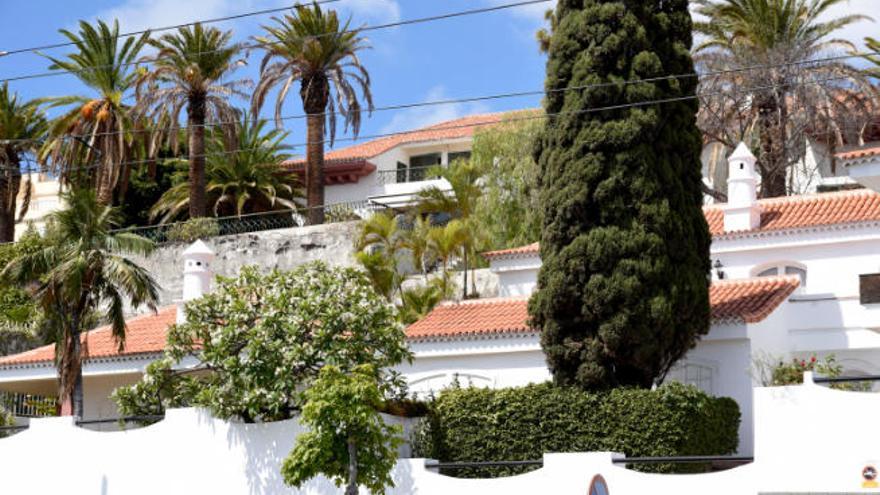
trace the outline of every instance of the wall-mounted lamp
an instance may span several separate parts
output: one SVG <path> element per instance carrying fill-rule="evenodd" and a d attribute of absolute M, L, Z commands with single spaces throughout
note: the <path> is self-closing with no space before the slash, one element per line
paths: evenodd
<path fill-rule="evenodd" d="M 716 271 L 716 275 L 718 280 L 722 280 L 725 278 L 725 274 L 723 270 L 722 271 L 723 266 L 722 261 L 721 263 L 720 259 L 716 259 L 713 265 L 713 267 Z"/>

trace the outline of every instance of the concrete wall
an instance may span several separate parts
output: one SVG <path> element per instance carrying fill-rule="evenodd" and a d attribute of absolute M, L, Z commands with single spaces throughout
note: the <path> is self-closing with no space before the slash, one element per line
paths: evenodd
<path fill-rule="evenodd" d="M 317 226 L 299 227 L 217 237 L 206 241 L 216 254 L 213 266 L 215 274 L 230 277 L 235 277 L 243 266 L 256 265 L 263 269 L 290 269 L 313 260 L 321 260 L 334 265 L 355 266 L 353 255 L 358 222 L 345 222 Z M 157 280 L 162 288 L 161 295 L 161 305 L 168 305 L 181 299 L 183 265 L 181 253 L 188 247 L 185 243 L 163 245 L 147 258 L 134 258 L 137 262 L 146 268 Z"/>

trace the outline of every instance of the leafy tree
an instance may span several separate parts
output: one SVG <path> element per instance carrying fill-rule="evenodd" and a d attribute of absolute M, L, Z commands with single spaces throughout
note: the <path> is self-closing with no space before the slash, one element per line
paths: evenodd
<path fill-rule="evenodd" d="M 125 337 L 124 305 L 127 300 L 133 308 L 145 304 L 154 310 L 158 295 L 158 286 L 150 274 L 123 255 L 146 255 L 155 247 L 152 242 L 131 233 L 114 233 L 113 229 L 118 227 L 119 215 L 117 210 L 100 202 L 93 190 L 82 189 L 61 195 L 67 208 L 49 214 L 48 221 L 52 227 L 42 248 L 32 253 L 24 253 L 9 262 L 0 273 L 0 279 L 32 290 L 34 299 L 57 333 L 56 359 L 62 415 L 83 416 L 81 336 L 91 318 L 99 309 L 106 312 L 114 336 L 122 348 Z"/>
<path fill-rule="evenodd" d="M 756 143 L 762 197 L 782 196 L 788 193 L 787 170 L 803 157 L 805 140 L 815 136 L 831 146 L 839 145 L 857 132 L 847 122 L 854 110 L 865 113 L 862 119 L 871 119 L 862 103 L 852 93 L 873 93 L 873 87 L 861 71 L 842 59 L 802 64 L 839 48 L 854 52 L 855 46 L 848 41 L 833 37 L 839 30 L 869 17 L 855 13 L 834 17 L 830 15 L 833 10 L 846 4 L 845 0 L 694 0 L 695 12 L 705 20 L 694 24 L 695 31 L 704 36 L 694 51 L 703 70 L 720 74 L 703 78 L 701 92 L 707 94 L 701 114 L 701 126 L 710 139 L 721 143 L 732 149 L 741 141 Z M 729 70 L 755 66 L 753 70 Z"/>
<path fill-rule="evenodd" d="M 300 420 L 309 430 L 298 437 L 294 449 L 282 464 L 282 473 L 286 482 L 298 488 L 310 479 L 323 474 L 340 486 L 346 484 L 345 495 L 358 495 L 358 485 L 362 485 L 372 493 L 383 493 L 386 487 L 394 485 L 390 474 L 397 460 L 397 447 L 402 443 L 400 426 L 386 424 L 378 412 L 383 404 L 383 391 L 373 366 L 361 365 L 347 373 L 334 366 L 327 366 L 321 370 L 316 381 L 305 393 L 306 400 Z"/>
<path fill-rule="evenodd" d="M 147 42 L 150 33 L 120 38 L 118 22 L 114 21 L 112 27 L 99 20 L 96 25 L 80 20 L 78 35 L 63 28 L 59 31 L 79 49 L 63 59 L 45 55 L 52 63 L 49 69 L 69 71 L 94 92 L 94 96 L 75 95 L 45 98 L 50 107 L 68 107 L 67 111 L 52 121 L 49 130 L 49 139 L 41 149 L 41 158 L 48 160 L 53 167 L 52 171 L 68 183 L 75 183 L 79 186 L 90 184 L 97 192 L 98 200 L 103 204 L 111 204 L 114 191 L 118 186 L 122 197 L 131 169 L 130 160 L 143 150 L 142 141 L 144 123 L 135 121 L 129 106 L 124 103 L 138 76 L 133 67 L 140 51 Z"/>
<path fill-rule="evenodd" d="M 532 155 L 532 151 L 543 126 L 543 120 L 529 118 L 539 115 L 536 111 L 513 113 L 498 125 L 478 130 L 474 136 L 471 160 L 482 173 L 482 194 L 473 215 L 476 230 L 483 234 L 478 250 L 502 249 L 530 244 L 539 240 L 541 224 L 541 208 L 538 195 L 538 168 Z"/>
<path fill-rule="evenodd" d="M 14 354 L 49 342 L 53 337 L 47 330 L 42 313 L 25 289 L 14 285 L 3 283 L 0 287 L 0 355 Z M 44 241 L 34 228 L 29 228 L 17 242 L 0 245 L 0 266 L 5 266 L 15 259 L 24 255 L 36 253 L 44 247 Z"/>
<path fill-rule="evenodd" d="M 247 62 L 240 57 L 242 50 L 241 44 L 231 44 L 232 31 L 223 31 L 196 23 L 148 42 L 159 51 L 148 59 L 152 61 L 152 70 L 142 73 L 137 84 L 138 111 L 147 115 L 162 128 L 159 136 L 164 136 L 174 150 L 178 150 L 181 110 L 186 106 L 189 161 L 189 216 L 193 218 L 205 216 L 207 211 L 205 125 L 216 126 L 224 132 L 227 144 L 232 144 L 239 113 L 228 99 L 234 96 L 246 98 L 243 89 L 252 83 L 248 80 L 227 80 L 231 74 Z"/>
<path fill-rule="evenodd" d="M 378 290 L 391 300 L 395 293 L 399 293 L 402 289 L 402 283 L 405 276 L 398 268 L 399 259 L 406 246 L 406 231 L 400 227 L 399 219 L 396 215 L 383 212 L 377 212 L 362 222 L 355 247 L 358 253 L 357 258 L 366 269 Z"/>
<path fill-rule="evenodd" d="M 235 148 L 242 151 L 231 154 L 225 153 L 228 137 L 222 132 L 211 132 L 207 147 L 208 155 L 205 173 L 206 179 L 206 201 L 214 216 L 240 215 L 251 213 L 259 213 L 285 209 L 295 209 L 301 194 L 297 177 L 283 169 L 283 162 L 291 156 L 286 151 L 290 148 L 283 142 L 288 134 L 277 129 L 265 130 L 265 120 L 253 121 L 247 116 L 243 116 L 237 124 L 234 138 Z M 191 200 L 191 181 L 180 181 L 161 196 L 151 210 L 151 218 L 161 217 L 163 223 L 174 219 L 187 211 Z"/>
<path fill-rule="evenodd" d="M 563 0 L 556 5 L 556 28 L 550 41 L 547 68 L 545 110 L 550 117 L 535 152 L 540 169 L 540 198 L 544 212 L 541 245 L 542 266 L 529 309 L 533 324 L 542 331 L 542 343 L 555 383 L 593 389 L 623 386 L 650 387 L 709 330 L 708 276 L 710 235 L 701 209 L 701 135 L 695 124 L 697 102 L 682 97 L 695 95 L 696 78 L 662 79 L 667 74 L 688 74 L 694 71 L 689 51 L 692 25 L 687 1 L 643 2 L 584 0 Z M 586 108 L 617 106 L 606 112 L 585 112 Z M 615 82 L 653 78 L 654 82 L 619 84 Z M 572 93 L 559 89 L 590 85 L 588 89 Z M 664 104 L 642 104 L 661 99 L 678 99 Z"/>
<path fill-rule="evenodd" d="M 237 418 L 247 422 L 274 421 L 294 417 L 303 405 L 302 395 L 324 366 L 332 365 L 347 373 L 360 364 L 370 364 L 380 371 L 376 376 L 387 388 L 401 386 L 398 377 L 389 370 L 395 365 L 410 358 L 401 326 L 398 322 L 395 308 L 374 291 L 363 273 L 351 268 L 333 268 L 315 261 L 287 272 L 275 271 L 262 275 L 255 267 L 244 267 L 236 279 L 219 278 L 214 291 L 186 305 L 186 322 L 169 329 L 165 360 L 150 368 L 142 381 L 132 386 L 119 388 L 114 395 L 122 414 L 154 414 L 170 407 L 185 405 L 205 407 L 220 418 Z M 194 370 L 174 370 L 184 358 L 193 357 L 199 363 Z"/>
<path fill-rule="evenodd" d="M 8 83 L 3 83 L 0 87 L 0 168 L 0 221 L 0 243 L 13 242 L 15 235 L 15 225 L 18 212 L 18 222 L 26 214 L 31 192 L 30 176 L 28 175 L 24 185 L 23 204 L 18 208 L 18 199 L 22 184 L 22 173 L 21 166 L 26 154 L 37 153 L 48 128 L 48 123 L 36 100 L 20 101 L 18 95 L 9 91 Z"/>
<path fill-rule="evenodd" d="M 299 80 L 302 104 L 307 117 L 307 139 L 306 184 L 310 224 L 324 223 L 324 160 L 325 126 L 329 128 L 331 147 L 335 138 L 337 114 L 343 117 L 346 129 L 350 126 L 354 135 L 359 134 L 362 105 L 355 90 L 360 89 L 369 111 L 373 108 L 369 73 L 361 64 L 358 53 L 367 48 L 367 41 L 357 29 L 350 28 L 350 19 L 342 24 L 334 10 L 324 11 L 316 1 L 312 6 L 296 5 L 292 15 L 286 15 L 282 18 L 273 17 L 274 26 L 262 26 L 267 35 L 254 38 L 266 51 L 261 64 L 261 75 L 252 97 L 252 114 L 257 115 L 269 92 L 277 86 L 281 86 L 275 105 L 276 127 L 282 127 L 281 113 L 283 104 L 292 85 Z M 335 100 L 331 93 L 331 89 L 335 90 Z"/>

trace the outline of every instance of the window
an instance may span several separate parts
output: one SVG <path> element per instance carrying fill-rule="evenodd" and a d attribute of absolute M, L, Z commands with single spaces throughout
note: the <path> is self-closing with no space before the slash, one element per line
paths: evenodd
<path fill-rule="evenodd" d="M 806 286 L 807 280 L 807 274 L 806 267 L 798 263 L 792 262 L 775 262 L 770 264 L 761 266 L 753 270 L 753 276 L 760 277 L 777 276 L 781 275 L 796 276 L 800 279 L 800 285 L 799 290 L 801 290 Z"/>
<path fill-rule="evenodd" d="M 714 368 L 709 365 L 701 364 L 690 362 L 679 362 L 669 373 L 667 379 L 696 387 L 707 394 L 713 394 L 714 382 Z"/>
<path fill-rule="evenodd" d="M 609 491 L 607 485 L 604 479 L 601 475 L 595 475 L 590 485 L 589 491 L 589 495 L 609 495 Z"/>
<path fill-rule="evenodd" d="M 412 156 L 410 159 L 410 168 L 409 181 L 420 181 L 425 180 L 427 173 L 426 173 L 430 167 L 441 164 L 442 156 L 440 153 L 433 153 L 429 154 Z"/>
<path fill-rule="evenodd" d="M 462 152 L 452 152 L 448 153 L 448 163 L 451 165 L 459 160 L 468 160 L 471 156 L 471 151 L 464 151 Z"/>

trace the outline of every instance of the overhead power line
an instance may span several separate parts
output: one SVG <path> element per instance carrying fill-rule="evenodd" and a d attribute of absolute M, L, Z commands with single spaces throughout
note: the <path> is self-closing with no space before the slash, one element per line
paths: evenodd
<path fill-rule="evenodd" d="M 706 78 L 763 69 L 777 68 L 785 66 L 816 65 L 854 57 L 861 57 L 874 54 L 880 54 L 880 50 L 875 52 L 864 52 L 842 56 L 837 56 L 777 64 L 742 67 L 699 73 L 691 73 L 661 76 L 656 77 L 580 85 L 564 88 L 511 92 L 479 96 L 406 103 L 377 107 L 372 112 L 393 111 L 424 107 L 470 103 L 530 96 L 539 96 L 544 94 L 605 88 L 638 84 L 659 82 L 676 79 L 687 79 L 699 77 Z M 140 129 L 125 132 L 115 131 L 81 134 L 68 134 L 60 137 L 64 139 L 84 139 L 101 136 L 111 136 L 121 134 L 146 134 L 154 131 L 149 129 Z M 201 127 L 208 128 L 236 124 L 237 120 L 210 122 L 198 125 L 179 125 L 174 127 L 173 131 L 178 131 Z M 301 120 L 307 118 L 307 114 L 302 113 L 282 116 L 280 121 Z M 19 139 L 0 140 L 0 142 L 27 142 L 33 140 Z M 343 116 L 343 112 L 335 110 L 334 115 Z"/>
<path fill-rule="evenodd" d="M 203 25 L 217 23 L 249 17 L 258 16 L 286 11 L 294 8 L 296 4 L 283 7 L 253 11 L 243 13 L 180 24 L 143 30 L 127 32 L 119 35 L 120 38 L 124 38 L 141 35 L 148 32 L 162 32 L 192 26 L 199 24 Z M 2 51 L 0 51 L 0 57 L 25 53 L 28 53 L 76 45 L 72 42 L 59 42 L 61 43 L 48 44 L 39 46 Z M 338 2 L 341 0 L 318 0 L 314 2 L 320 5 Z"/>
<path fill-rule="evenodd" d="M 499 121 L 491 121 L 430 127 L 431 131 L 443 131 L 497 125 L 501 123 L 507 123 L 545 119 L 570 115 L 577 115 L 634 108 L 694 100 L 710 96 L 748 93 L 786 87 L 790 88 L 824 83 L 836 80 L 848 79 L 844 76 L 837 76 L 828 78 L 783 84 L 774 84 L 706 93 L 620 104 L 587 108 L 576 110 L 551 113 L 537 112 L 531 114 L 512 117 Z M 339 142 L 348 142 L 360 140 L 369 140 L 408 135 L 424 132 L 425 128 L 415 130 L 381 133 L 364 136 L 335 139 Z M 159 161 L 180 160 L 185 160 L 193 157 L 186 155 L 185 156 L 124 161 L 112 164 L 117 167 L 125 165 L 143 165 Z M 209 152 L 193 156 L 197 157 L 226 156 L 251 151 L 255 151 L 260 148 L 240 148 L 219 152 Z M 88 170 L 106 166 L 102 164 L 90 164 L 64 168 L 69 171 Z M 288 145 L 293 148 L 308 146 L 308 142 Z M 326 139 L 317 144 L 326 144 L 330 140 Z M 12 169 L 7 166 L 0 166 L 0 169 Z"/>
<path fill-rule="evenodd" d="M 315 39 L 344 33 L 372 31 L 454 18 L 492 12 L 531 5 L 549 2 L 553 0 L 526 0 L 513 3 L 504 4 L 488 7 L 478 8 L 425 17 L 374 25 L 368 25 L 358 28 L 342 31 L 317 35 L 310 37 Z M 111 67 L 123 67 L 154 63 L 158 61 L 167 59 L 170 57 L 155 57 L 151 59 L 143 59 L 133 62 L 118 64 L 109 64 L 94 66 L 72 71 L 60 70 L 14 76 L 0 79 L 0 83 L 18 81 L 80 73 Z M 256 43 L 243 43 L 239 46 L 245 50 L 275 45 L 281 42 Z M 213 53 L 219 50 L 206 50 L 195 54 L 199 55 Z"/>

